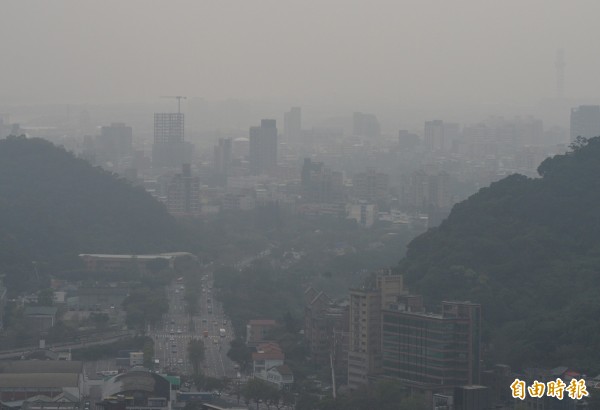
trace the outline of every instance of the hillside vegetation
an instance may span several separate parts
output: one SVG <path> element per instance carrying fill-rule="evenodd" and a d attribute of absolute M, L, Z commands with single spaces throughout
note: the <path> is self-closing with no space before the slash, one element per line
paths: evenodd
<path fill-rule="evenodd" d="M 93 167 L 83 160 L 75 158 L 72 154 L 42 139 L 27 139 L 23 137 L 10 137 L 0 141 L 0 273 L 5 275 L 5 281 L 11 291 L 37 286 L 38 277 L 56 270 L 79 266 L 77 255 L 81 253 L 143 253 L 185 250 L 185 237 L 173 218 L 168 215 L 165 208 L 142 189 L 134 187 L 129 183 L 97 167 Z"/>
<path fill-rule="evenodd" d="M 579 140 L 572 147 L 572 152 L 547 159 L 537 168 L 541 178 L 529 179 L 520 175 L 512 175 L 483 189 L 455 207 L 443 223 L 412 241 L 399 267 L 412 290 L 420 292 L 432 303 L 447 299 L 466 299 L 482 303 L 490 361 L 505 362 L 517 367 L 567 365 L 595 374 L 600 372 L 600 326 L 600 216 L 600 138 Z"/>

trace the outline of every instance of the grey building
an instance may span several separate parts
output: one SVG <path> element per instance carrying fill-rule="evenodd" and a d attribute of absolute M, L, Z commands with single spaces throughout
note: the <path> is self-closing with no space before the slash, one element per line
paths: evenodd
<path fill-rule="evenodd" d="M 116 166 L 122 165 L 123 161 L 127 158 L 132 156 L 133 151 L 132 146 L 132 127 L 127 126 L 123 123 L 113 123 L 109 126 L 103 126 L 101 129 L 101 134 L 95 138 L 95 152 L 96 160 L 100 163 L 104 163 L 109 162 Z"/>
<path fill-rule="evenodd" d="M 179 216 L 196 216 L 200 214 L 201 207 L 200 200 L 200 178 L 192 176 L 190 164 L 184 164 L 182 167 L 182 173 L 175 175 L 168 185 L 167 192 L 167 209 L 172 215 Z"/>
<path fill-rule="evenodd" d="M 300 138 L 302 134 L 301 123 L 301 107 L 292 107 L 289 112 L 284 113 L 284 135 L 287 140 L 296 140 Z"/>
<path fill-rule="evenodd" d="M 570 124 L 570 133 L 571 141 L 575 141 L 576 137 L 591 138 L 596 136 L 600 136 L 600 106 L 596 105 L 583 105 L 571 109 Z"/>
<path fill-rule="evenodd" d="M 184 141 L 185 127 L 184 113 L 154 113 L 154 141 L 152 155 L 153 167 L 179 167 L 185 162 L 186 156 L 186 152 L 189 147 Z"/>
<path fill-rule="evenodd" d="M 251 175 L 273 174 L 277 165 L 277 153 L 278 147 L 276 121 L 272 119 L 262 119 L 260 127 L 251 127 L 249 131 L 249 164 Z"/>
<path fill-rule="evenodd" d="M 381 134 L 380 126 L 379 122 L 377 118 L 374 114 L 367 114 L 359 112 L 355 112 L 353 115 L 353 134 L 356 136 L 368 137 L 370 138 L 377 137 Z"/>

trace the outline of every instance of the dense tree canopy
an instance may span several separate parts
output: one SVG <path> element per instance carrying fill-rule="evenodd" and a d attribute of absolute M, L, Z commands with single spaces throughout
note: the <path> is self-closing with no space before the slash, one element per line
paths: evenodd
<path fill-rule="evenodd" d="M 13 290 L 39 286 L 40 276 L 49 271 L 78 266 L 77 255 L 81 253 L 143 253 L 185 250 L 185 236 L 164 207 L 141 188 L 137 188 L 112 174 L 75 157 L 70 153 L 42 139 L 27 139 L 23 137 L 10 137 L 0 141 L 0 273 L 5 273 L 8 286 Z"/>
<path fill-rule="evenodd" d="M 482 303 L 487 339 L 491 348 L 490 360 L 506 362 L 518 367 L 529 365 L 551 366 L 563 364 L 591 372 L 599 372 L 600 354 L 597 349 L 600 339 L 597 318 L 600 311 L 600 234 L 600 137 L 576 144 L 569 153 L 546 159 L 537 170 L 542 178 L 530 179 L 520 175 L 513 175 L 495 183 L 455 206 L 450 215 L 439 227 L 431 230 L 412 241 L 399 267 L 412 290 L 423 293 L 432 304 L 444 299 L 467 299 Z"/>

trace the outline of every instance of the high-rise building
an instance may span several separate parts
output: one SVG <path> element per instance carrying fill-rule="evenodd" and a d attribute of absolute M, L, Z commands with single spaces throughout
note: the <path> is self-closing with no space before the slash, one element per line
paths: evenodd
<path fill-rule="evenodd" d="M 443 151 L 450 151 L 454 143 L 459 139 L 460 129 L 460 125 L 456 123 L 450 123 L 439 120 L 435 120 L 431 121 L 426 121 L 424 125 L 424 143 L 426 148 L 430 151 L 438 152 Z"/>
<path fill-rule="evenodd" d="M 186 147 L 184 143 L 184 113 L 154 113 L 154 140 L 152 158 L 154 167 L 178 167 L 184 164 Z"/>
<path fill-rule="evenodd" d="M 10 135 L 10 118 L 9 114 L 4 113 L 0 113 L 0 138 L 4 138 Z"/>
<path fill-rule="evenodd" d="M 583 105 L 576 108 L 571 108 L 570 125 L 570 131 L 571 141 L 575 141 L 576 137 L 590 138 L 600 136 L 600 106 L 596 105 Z"/>
<path fill-rule="evenodd" d="M 379 122 L 377 118 L 374 114 L 367 114 L 359 112 L 355 112 L 353 115 L 353 134 L 356 136 L 369 137 L 371 138 L 380 136 L 380 126 Z"/>
<path fill-rule="evenodd" d="M 191 176 L 191 168 L 189 163 L 182 166 L 182 173 L 174 176 L 167 186 L 167 209 L 172 215 L 179 216 L 196 216 L 200 215 L 201 208 L 200 195 L 200 178 Z"/>
<path fill-rule="evenodd" d="M 226 182 L 232 160 L 232 139 L 228 138 L 219 138 L 218 144 L 214 148 L 214 169 L 218 184 L 224 186 Z"/>
<path fill-rule="evenodd" d="M 310 158 L 305 158 L 302 170 L 301 178 L 302 186 L 302 200 L 306 203 L 337 203 L 345 201 L 344 194 L 343 177 L 342 173 L 333 171 L 325 166 L 322 162 L 313 162 Z"/>
<path fill-rule="evenodd" d="M 251 127 L 249 133 L 249 164 L 251 175 L 272 174 L 276 171 L 277 163 L 277 149 L 278 147 L 276 121 L 271 119 L 263 119 L 260 126 Z"/>
<path fill-rule="evenodd" d="M 301 107 L 292 107 L 289 112 L 284 113 L 284 137 L 288 140 L 297 140 L 301 137 L 302 133 L 301 122 Z"/>
<path fill-rule="evenodd" d="M 420 138 L 417 134 L 411 133 L 407 130 L 399 130 L 398 143 L 400 149 L 402 150 L 413 151 L 418 147 L 421 142 Z"/>
<path fill-rule="evenodd" d="M 443 121 L 439 120 L 435 120 L 431 121 L 426 121 L 424 127 L 424 142 L 427 149 L 431 151 L 442 151 L 445 149 L 444 130 L 444 125 Z"/>
<path fill-rule="evenodd" d="M 402 276 L 388 272 L 378 273 L 374 284 L 360 289 L 350 290 L 349 318 L 348 367 L 348 388 L 355 389 L 368 383 L 369 377 L 381 374 L 381 363 L 382 333 L 381 329 L 382 307 L 398 306 L 402 297 L 407 293 L 403 288 Z"/>
<path fill-rule="evenodd" d="M 449 210 L 453 204 L 453 200 L 450 194 L 450 177 L 446 172 L 442 172 L 432 175 L 428 175 L 424 170 L 419 170 L 412 173 L 408 179 L 403 196 L 403 204 L 409 211 L 430 212 L 434 210 Z"/>
<path fill-rule="evenodd" d="M 101 134 L 95 138 L 95 156 L 97 163 L 105 163 L 109 162 L 116 166 L 122 165 L 124 159 L 132 156 L 133 151 L 132 142 L 132 128 L 122 123 L 113 123 L 109 126 L 105 126 L 101 127 Z"/>
<path fill-rule="evenodd" d="M 399 306 L 395 308 L 389 307 L 382 310 L 382 370 L 385 377 L 400 379 L 409 386 L 425 390 L 444 391 L 458 386 L 478 384 L 480 376 L 481 340 L 481 305 L 469 302 L 442 302 L 442 314 L 437 314 L 409 311 Z"/>
<path fill-rule="evenodd" d="M 384 173 L 378 172 L 372 168 L 368 168 L 366 172 L 355 174 L 353 178 L 353 192 L 355 197 L 362 200 L 377 201 L 384 199 L 389 195 L 389 175 Z"/>

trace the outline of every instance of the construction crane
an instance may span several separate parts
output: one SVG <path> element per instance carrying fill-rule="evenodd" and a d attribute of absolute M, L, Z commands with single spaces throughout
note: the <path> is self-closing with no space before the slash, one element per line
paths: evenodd
<path fill-rule="evenodd" d="M 185 96 L 160 96 L 160 98 L 173 98 L 178 100 L 178 115 L 180 112 L 180 107 L 181 99 L 187 99 L 187 97 Z"/>

